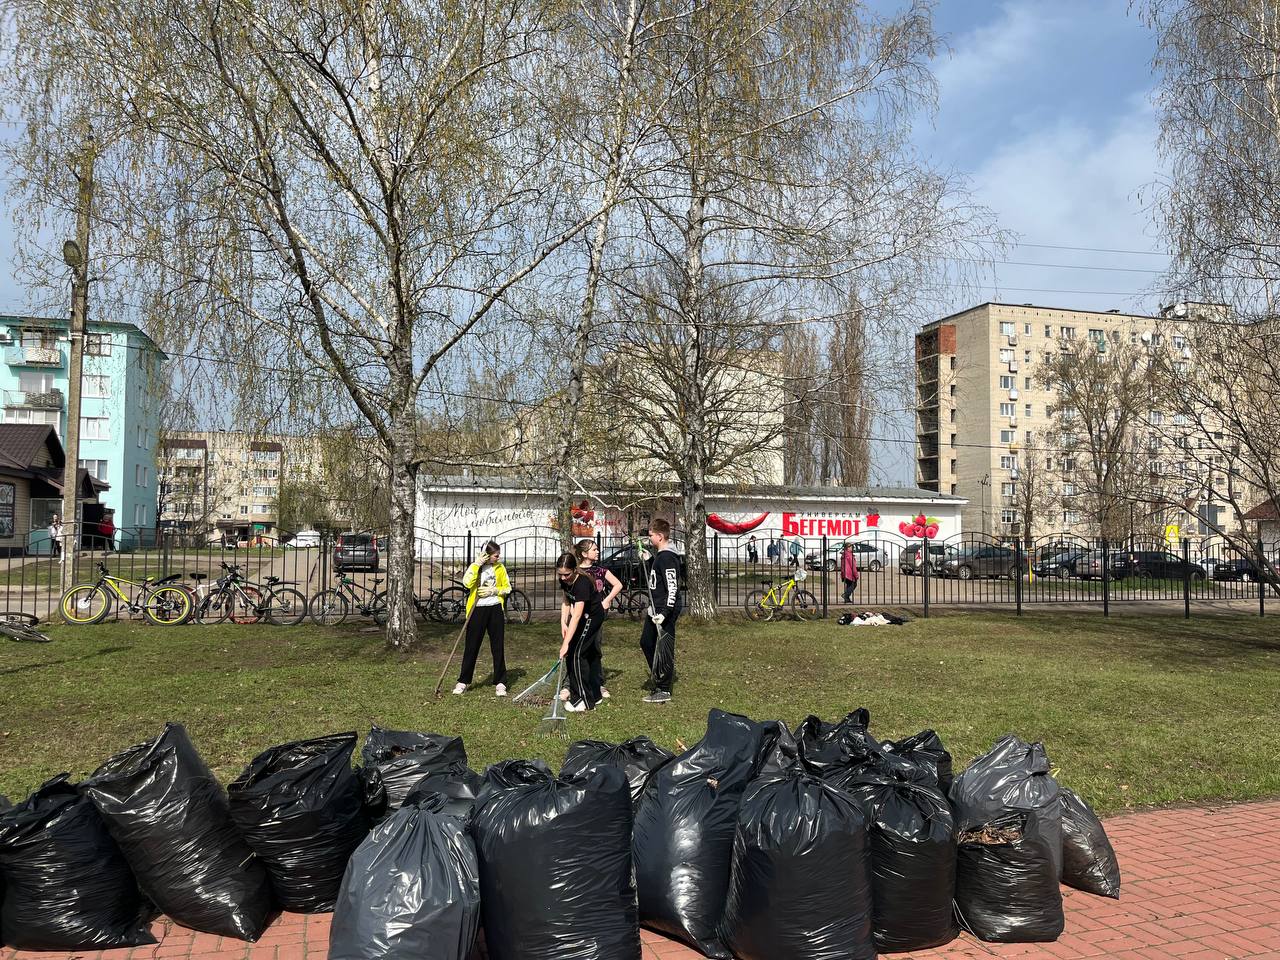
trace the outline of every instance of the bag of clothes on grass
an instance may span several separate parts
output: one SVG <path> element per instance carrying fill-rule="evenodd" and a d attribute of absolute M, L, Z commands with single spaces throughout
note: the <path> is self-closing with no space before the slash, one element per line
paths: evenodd
<path fill-rule="evenodd" d="M 1065 927 L 1059 879 L 1062 871 L 1062 805 L 1059 785 L 1050 774 L 1050 763 L 1041 743 L 1030 744 L 1007 734 L 985 755 L 977 759 L 953 782 L 950 798 L 956 814 L 959 845 L 955 901 L 962 925 L 980 939 L 993 942 L 1045 942 L 1055 940 Z"/>
<path fill-rule="evenodd" d="M 757 723 L 746 717 L 714 709 L 710 712 L 703 740 L 656 771 L 646 787 L 636 814 L 634 848 L 641 921 L 647 926 L 685 941 L 709 957 L 724 958 L 731 956 L 717 935 L 728 889 L 738 811 L 745 790 L 776 743 L 778 724 Z"/>
<path fill-rule="evenodd" d="M 876 947 L 887 952 L 924 950 L 950 942 L 959 934 L 953 911 L 957 857 L 954 820 L 949 802 L 927 770 L 890 753 L 871 765 L 858 766 L 830 779 L 831 784 L 845 791 L 858 805 L 867 820 L 874 900 L 873 930 Z"/>
<path fill-rule="evenodd" d="M 570 745 L 561 768 L 561 777 L 576 776 L 607 766 L 621 768 L 628 778 L 633 804 L 638 805 L 648 781 L 654 772 L 672 759 L 675 755 L 655 744 L 647 737 L 639 736 L 618 744 L 595 740 L 580 740 Z"/>
<path fill-rule="evenodd" d="M 332 911 L 349 857 L 369 830 L 364 807 L 364 786 L 351 763 L 358 735 L 353 732 L 275 746 L 260 754 L 228 788 L 229 808 L 236 826 L 269 875 L 277 904 L 285 910 L 307 913 Z"/>
<path fill-rule="evenodd" d="M 147 924 L 150 911 L 117 844 L 113 840 L 92 802 L 63 774 L 48 781 L 20 805 L 0 814 L 0 887 L 4 888 L 0 917 L 0 943 L 26 950 L 85 951 L 156 943 Z"/>
<path fill-rule="evenodd" d="M 1064 884 L 1091 894 L 1119 900 L 1121 879 L 1118 861 L 1100 820 L 1086 802 L 1072 790 L 1061 787 L 1063 856 L 1061 880 Z"/>
<path fill-rule="evenodd" d="M 739 810 L 733 846 L 731 872 L 720 933 L 722 944 L 740 960 L 873 960 L 871 868 L 865 819 L 857 804 L 848 795 L 797 765 L 791 771 L 755 780 L 746 791 Z"/>
<path fill-rule="evenodd" d="M 464 960 L 471 956 L 481 922 L 480 880 L 475 845 L 463 819 L 445 813 L 446 798 L 438 795 L 407 803 L 372 830 L 350 856 L 335 907 L 330 934 L 329 960 Z"/>
<path fill-rule="evenodd" d="M 198 754 L 182 725 L 169 723 L 161 735 L 110 758 L 82 786 L 98 810 L 129 865 L 143 894 L 176 923 L 199 931 L 249 941 L 255 941 L 266 927 L 272 907 L 271 888 L 265 869 L 236 829 L 229 812 L 226 793 Z"/>
<path fill-rule="evenodd" d="M 617 767 L 603 767 L 577 777 L 557 778 L 543 762 L 510 760 L 489 767 L 471 822 L 479 860 L 485 943 L 490 960 L 640 960 L 641 952 L 631 847 L 632 807 L 628 777 Z"/>
<path fill-rule="evenodd" d="M 468 770 L 466 751 L 461 737 L 384 729 L 374 725 L 367 735 L 361 749 L 361 760 L 368 777 L 385 792 L 384 810 L 378 810 L 380 796 L 373 800 L 371 813 L 377 816 L 400 808 L 413 788 L 426 775 L 440 773 L 452 773 L 460 777 Z"/>

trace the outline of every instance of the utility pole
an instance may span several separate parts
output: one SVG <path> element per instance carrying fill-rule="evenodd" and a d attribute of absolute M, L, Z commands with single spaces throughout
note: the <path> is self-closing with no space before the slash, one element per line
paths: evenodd
<path fill-rule="evenodd" d="M 78 505 L 77 481 L 79 460 L 82 375 L 85 334 L 87 324 L 90 221 L 94 184 L 95 142 L 91 134 L 85 143 L 76 175 L 78 181 L 76 238 L 64 243 L 63 256 L 73 273 L 66 430 L 64 438 L 63 511 L 64 530 L 70 533 L 62 551 L 61 579 L 63 591 L 68 588 L 74 575 L 74 558 L 82 536 Z"/>

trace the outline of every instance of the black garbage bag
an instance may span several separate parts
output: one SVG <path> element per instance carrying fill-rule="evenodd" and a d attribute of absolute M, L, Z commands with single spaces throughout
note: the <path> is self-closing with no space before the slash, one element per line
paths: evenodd
<path fill-rule="evenodd" d="M 110 758 L 82 786 L 99 811 L 134 874 L 142 893 L 175 922 L 199 931 L 250 941 L 256 940 L 267 924 L 272 908 L 270 884 L 265 869 L 242 838 L 231 819 L 224 790 L 195 750 L 182 724 L 169 723 L 161 735 Z"/>
<path fill-rule="evenodd" d="M 873 930 L 878 949 L 889 952 L 924 950 L 950 942 L 960 933 L 952 909 L 955 887 L 957 851 L 953 815 L 948 801 L 931 777 L 906 760 L 890 756 L 873 768 L 861 767 L 829 782 L 845 791 L 858 804 L 867 820 L 872 868 L 874 901 Z"/>
<path fill-rule="evenodd" d="M 953 781 L 953 767 L 951 755 L 945 748 L 938 734 L 932 730 L 926 730 L 898 741 L 884 741 L 882 745 L 885 751 L 896 755 L 916 764 L 930 773 L 934 782 L 944 794 L 948 792 Z"/>
<path fill-rule="evenodd" d="M 700 742 L 658 770 L 650 779 L 636 815 L 634 847 L 641 921 L 647 926 L 683 940 L 710 957 L 725 958 L 730 956 L 716 932 L 723 913 L 729 880 L 738 810 L 744 792 L 776 742 L 776 725 L 758 723 L 746 717 L 713 709 L 709 715 L 706 733 Z"/>
<path fill-rule="evenodd" d="M 361 749 L 361 760 L 366 770 L 376 771 L 379 780 L 386 793 L 386 810 L 390 812 L 400 807 L 418 781 L 428 774 L 446 772 L 458 772 L 467 769 L 467 756 L 462 738 L 433 733 L 387 730 L 374 725 L 367 735 Z"/>
<path fill-rule="evenodd" d="M 290 911 L 308 913 L 332 911 L 348 858 L 369 830 L 364 808 L 364 786 L 351 764 L 358 735 L 353 732 L 275 746 L 260 754 L 228 788 L 230 813 L 241 834 L 267 870 L 278 906 Z"/>
<path fill-rule="evenodd" d="M 858 708 L 836 723 L 828 723 L 813 715 L 806 718 L 796 729 L 794 735 L 803 762 L 810 771 L 826 778 L 849 767 L 871 762 L 882 753 L 881 745 L 868 731 L 870 717 L 868 709 Z"/>
<path fill-rule="evenodd" d="M 632 809 L 628 779 L 618 767 L 604 767 L 573 778 L 557 779 L 544 763 L 516 760 L 490 766 L 471 823 L 479 858 L 485 942 L 491 960 L 639 960 L 641 952 L 631 849 Z"/>
<path fill-rule="evenodd" d="M 757 780 L 747 789 L 738 814 L 729 887 L 720 932 L 722 943 L 740 960 L 871 960 L 877 955 L 872 938 L 872 885 L 866 823 L 856 803 L 846 794 L 812 774 L 796 769 L 790 774 Z"/>
<path fill-rule="evenodd" d="M 483 778 L 470 769 L 464 768 L 429 774 L 417 782 L 404 802 L 405 806 L 423 802 L 434 796 L 440 797 L 443 803 L 440 812 L 465 819 L 471 816 L 478 796 L 484 782 Z"/>
<path fill-rule="evenodd" d="M 468 960 L 482 922 L 479 869 L 474 842 L 463 820 L 443 812 L 444 798 L 437 796 L 418 803 L 408 803 L 372 830 L 350 857 L 337 900 L 330 933 L 329 960 Z"/>
<path fill-rule="evenodd" d="M 1050 774 L 1050 765 L 1042 743 L 1029 744 L 1008 734 L 954 780 L 950 798 L 956 814 L 959 846 L 957 866 L 956 905 L 962 925 L 980 939 L 995 942 L 1042 942 L 1055 940 L 1063 930 L 1064 920 L 1059 880 L 1062 862 L 1062 808 L 1059 786 Z"/>
<path fill-rule="evenodd" d="M 639 736 L 618 744 L 595 740 L 580 740 L 570 745 L 561 768 L 561 777 L 577 776 L 605 766 L 619 767 L 627 775 L 634 805 L 638 805 L 646 785 L 653 772 L 673 759 L 674 755 L 651 741 L 648 737 Z"/>
<path fill-rule="evenodd" d="M 7 889 L 0 913 L 0 942 L 20 949 L 73 951 L 155 944 L 147 923 L 149 909 L 121 852 L 92 803 L 63 774 L 48 781 L 20 805 L 0 815 L 0 871 Z"/>
<path fill-rule="evenodd" d="M 1061 880 L 1064 884 L 1089 893 L 1114 899 L 1120 899 L 1121 875 L 1115 852 L 1098 817 L 1085 801 L 1070 788 L 1061 787 L 1063 856 Z"/>

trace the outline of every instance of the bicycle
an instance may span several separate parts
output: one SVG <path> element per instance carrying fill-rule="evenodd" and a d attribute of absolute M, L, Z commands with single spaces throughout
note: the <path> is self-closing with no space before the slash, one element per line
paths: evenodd
<path fill-rule="evenodd" d="M 237 624 L 250 624 L 260 622 L 267 610 L 261 589 L 244 578 L 239 565 L 229 564 L 224 561 L 220 564 L 226 575 L 214 581 L 212 588 L 205 594 L 203 582 L 209 576 L 198 573 L 189 575 L 197 584 L 193 620 L 202 625 L 220 624 L 228 619 Z"/>
<path fill-rule="evenodd" d="M 264 613 L 269 623 L 281 626 L 293 626 L 301 623 L 306 616 L 308 608 L 308 601 L 304 594 L 290 586 L 297 581 L 284 581 L 274 576 L 267 576 L 265 580 L 267 595 L 264 602 Z"/>
<path fill-rule="evenodd" d="M 0 613 L 0 635 L 6 636 L 11 640 L 23 642 L 50 642 L 52 638 L 47 636 L 35 628 L 39 622 L 37 616 L 23 612 L 5 611 Z"/>
<path fill-rule="evenodd" d="M 383 582 L 382 578 L 373 579 L 373 588 L 357 584 L 351 576 L 342 575 L 339 580 L 338 587 L 321 591 L 312 596 L 307 605 L 307 613 L 313 622 L 320 625 L 339 625 L 347 619 L 354 605 L 358 615 L 371 617 L 377 625 L 383 626 L 389 621 L 389 609 L 386 590 L 375 592 L 377 586 Z"/>
<path fill-rule="evenodd" d="M 648 609 L 648 598 L 647 591 L 643 589 L 623 589 L 615 599 L 610 612 L 630 619 L 637 622 L 643 619 Z"/>
<path fill-rule="evenodd" d="M 761 584 L 769 589 L 752 591 L 745 600 L 745 615 L 752 621 L 770 621 L 785 607 L 790 606 L 791 616 L 797 620 L 804 621 L 812 619 L 817 615 L 818 601 L 812 593 L 799 587 L 807 575 L 803 568 L 798 568 L 791 577 L 778 587 L 773 586 L 772 579 L 760 580 Z"/>
<path fill-rule="evenodd" d="M 148 577 L 139 582 L 111 575 L 105 564 L 98 561 L 99 578 L 94 584 L 85 583 L 73 586 L 64 593 L 59 606 L 62 617 L 69 623 L 84 625 L 100 623 L 109 614 L 114 603 L 119 602 L 133 614 L 140 613 L 151 623 L 162 626 L 178 625 L 190 618 L 193 612 L 192 596 L 186 587 L 176 582 L 182 577 L 178 573 L 158 580 Z M 135 588 L 128 592 L 124 587 Z"/>
<path fill-rule="evenodd" d="M 449 578 L 452 586 L 435 589 L 425 598 L 415 598 L 415 605 L 424 619 L 450 623 L 460 623 L 465 617 L 467 604 L 470 592 L 458 579 Z M 504 605 L 505 622 L 516 624 L 528 624 L 531 619 L 532 606 L 529 596 L 523 591 L 513 587 Z"/>

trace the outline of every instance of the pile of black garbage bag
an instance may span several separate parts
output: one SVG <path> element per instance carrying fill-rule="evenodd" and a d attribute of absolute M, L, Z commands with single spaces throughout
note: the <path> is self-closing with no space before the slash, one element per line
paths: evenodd
<path fill-rule="evenodd" d="M 677 757 L 642 736 L 620 744 L 585 739 L 571 745 L 558 774 L 540 761 L 508 760 L 475 772 L 459 737 L 372 728 L 361 747 L 361 767 L 353 766 L 358 734 L 346 733 L 284 744 L 265 750 L 224 790 L 179 724 L 111 758 L 79 785 L 60 774 L 15 807 L 0 796 L 0 944 L 32 950 L 89 950 L 154 943 L 149 924 L 159 912 L 194 930 L 250 941 L 258 939 L 276 910 L 334 913 L 329 960 L 639 960 L 641 924 L 679 939 L 710 957 L 750 960 L 870 960 L 880 951 L 911 951 L 944 945 L 964 928 L 984 941 L 1053 941 L 1064 927 L 1060 882 L 1097 895 L 1119 898 L 1120 870 L 1101 824 L 1082 798 L 1055 781 L 1043 746 L 1008 735 L 956 777 L 941 738 L 929 730 L 897 742 L 873 737 L 866 709 L 833 723 L 811 716 L 795 728 L 712 709 L 703 739 Z"/>

